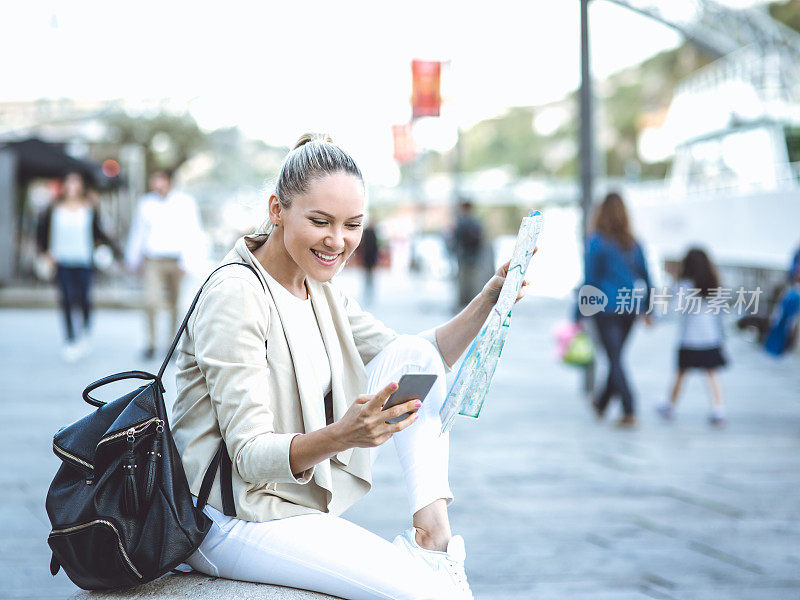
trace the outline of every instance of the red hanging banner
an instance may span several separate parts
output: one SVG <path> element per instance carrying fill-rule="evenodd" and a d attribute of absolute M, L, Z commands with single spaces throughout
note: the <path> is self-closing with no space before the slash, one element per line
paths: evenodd
<path fill-rule="evenodd" d="M 440 84 L 441 62 L 437 61 L 425 61 L 414 59 L 412 63 L 412 112 L 413 118 L 428 116 L 439 116 L 441 103 Z"/>
<path fill-rule="evenodd" d="M 411 125 L 409 123 L 400 125 L 392 125 L 392 130 L 394 145 L 394 159 L 399 163 L 404 164 L 412 161 L 416 155 L 416 150 L 413 138 Z"/>

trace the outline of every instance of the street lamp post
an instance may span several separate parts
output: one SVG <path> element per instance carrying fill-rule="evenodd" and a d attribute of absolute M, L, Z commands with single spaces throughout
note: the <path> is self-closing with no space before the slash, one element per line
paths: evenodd
<path fill-rule="evenodd" d="M 594 155 L 593 151 L 592 96 L 589 41 L 589 31 L 588 12 L 589 0 L 580 0 L 581 51 L 580 117 L 580 144 L 579 149 L 581 184 L 581 231 L 585 242 L 588 226 L 588 218 L 592 203 Z M 594 384 L 594 361 L 584 368 L 584 375 L 583 390 L 587 394 L 592 392 Z"/>
<path fill-rule="evenodd" d="M 581 14 L 581 73 L 580 96 L 580 159 L 582 226 L 581 231 L 585 238 L 587 231 L 587 222 L 592 200 L 593 182 L 593 151 L 592 94 L 590 61 L 588 11 L 589 0 L 581 0 L 580 4 Z"/>

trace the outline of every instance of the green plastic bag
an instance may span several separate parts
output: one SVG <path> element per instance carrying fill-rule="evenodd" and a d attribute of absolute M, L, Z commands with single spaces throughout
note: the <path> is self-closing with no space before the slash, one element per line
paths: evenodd
<path fill-rule="evenodd" d="M 569 343 L 563 358 L 564 362 L 571 365 L 584 367 L 590 364 L 594 361 L 594 346 L 590 337 L 584 332 L 578 332 Z"/>

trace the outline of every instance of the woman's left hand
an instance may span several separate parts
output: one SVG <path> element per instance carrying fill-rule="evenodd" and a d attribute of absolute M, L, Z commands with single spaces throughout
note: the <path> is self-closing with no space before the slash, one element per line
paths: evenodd
<path fill-rule="evenodd" d="M 495 274 L 485 285 L 480 294 L 493 305 L 497 302 L 501 290 L 506 278 L 510 264 L 510 259 L 498 269 Z M 524 297 L 526 293 L 526 288 L 528 285 L 528 281 L 524 280 L 517 296 L 515 303 Z M 538 248 L 534 248 L 534 254 L 537 252 Z"/>

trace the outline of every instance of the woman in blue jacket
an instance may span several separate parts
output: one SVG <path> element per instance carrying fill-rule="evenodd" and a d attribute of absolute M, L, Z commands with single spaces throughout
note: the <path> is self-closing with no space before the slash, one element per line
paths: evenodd
<path fill-rule="evenodd" d="M 635 403 L 621 359 L 623 348 L 637 315 L 646 313 L 649 299 L 650 281 L 643 250 L 631 233 L 627 212 L 621 196 L 616 193 L 609 193 L 597 209 L 592 232 L 586 240 L 585 269 L 585 283 L 599 289 L 608 299 L 602 310 L 593 315 L 600 341 L 608 358 L 609 368 L 605 387 L 593 396 L 592 405 L 598 418 L 602 418 L 612 397 L 619 395 L 624 413 L 616 425 L 623 427 L 635 426 Z"/>

